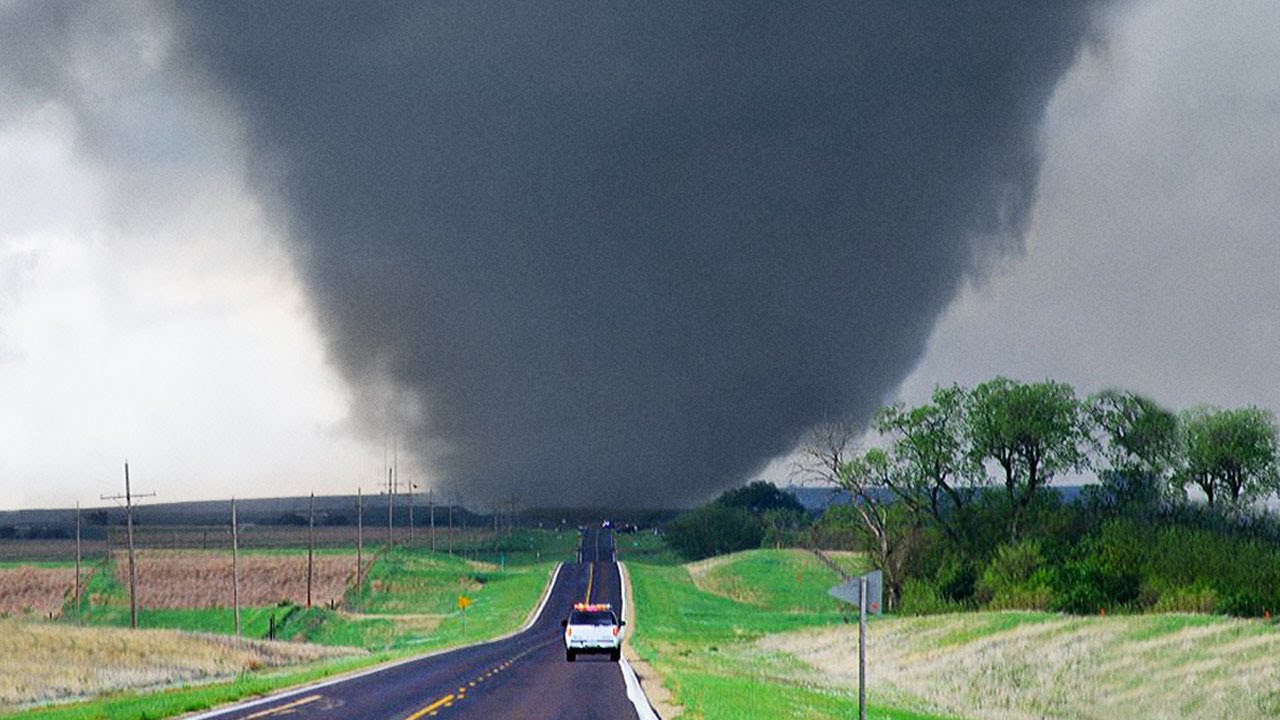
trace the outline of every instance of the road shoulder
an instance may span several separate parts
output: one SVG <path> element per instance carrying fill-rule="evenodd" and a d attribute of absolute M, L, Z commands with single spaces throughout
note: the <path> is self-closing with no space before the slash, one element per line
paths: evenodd
<path fill-rule="evenodd" d="M 661 676 L 647 663 L 641 658 L 631 646 L 630 637 L 636 626 L 636 615 L 629 575 L 625 563 L 618 562 L 624 596 L 624 617 L 628 630 L 624 639 L 623 650 L 624 658 L 636 677 L 642 692 L 650 705 L 660 718 L 667 720 L 674 720 L 680 716 L 683 708 L 676 704 L 670 691 L 663 685 Z"/>

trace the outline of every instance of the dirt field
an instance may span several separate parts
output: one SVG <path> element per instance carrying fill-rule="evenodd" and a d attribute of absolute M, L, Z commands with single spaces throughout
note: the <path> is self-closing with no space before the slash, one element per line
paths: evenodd
<path fill-rule="evenodd" d="M 157 630 L 135 631 L 109 628 L 80 628 L 14 620 L 0 620 L 0 711 L 36 703 L 79 698 L 122 689 L 152 688 L 182 682 L 228 678 L 246 670 L 291 664 L 358 653 L 353 650 L 286 643 L 238 642 L 232 639 Z"/>
<path fill-rule="evenodd" d="M 232 603 L 232 559 L 229 553 L 194 551 L 146 550 L 137 554 L 139 603 L 148 608 L 182 608 L 229 607 Z M 240 560 L 240 599 L 242 605 L 270 605 L 287 599 L 302 605 L 306 602 L 307 560 L 305 554 L 284 555 L 241 555 Z M 355 573 L 355 555 L 327 555 L 315 555 L 312 600 L 315 605 L 340 602 Z M 116 557 L 116 579 L 124 585 L 128 582 L 128 554 L 118 553 Z"/>
<path fill-rule="evenodd" d="M 41 618 L 60 613 L 65 600 L 73 593 L 75 572 L 73 568 L 37 568 L 29 566 L 23 566 L 16 568 L 0 568 L 0 615 L 13 616 L 27 615 Z"/>

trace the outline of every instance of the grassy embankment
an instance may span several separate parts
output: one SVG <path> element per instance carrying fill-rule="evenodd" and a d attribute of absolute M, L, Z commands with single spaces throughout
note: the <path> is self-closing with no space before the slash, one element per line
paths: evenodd
<path fill-rule="evenodd" d="M 869 688 L 873 717 L 927 717 L 928 712 L 955 717 L 991 719 L 1156 717 L 1165 718 L 1231 717 L 1247 720 L 1280 717 L 1280 626 L 1270 622 L 1188 614 L 1073 616 L 1039 612 L 970 612 L 944 615 L 874 618 L 869 631 Z M 752 551 L 686 565 L 653 566 L 629 561 L 638 614 L 635 644 L 642 657 L 659 671 L 689 718 L 849 717 L 855 708 L 857 627 L 841 623 L 825 593 L 835 579 L 807 555 L 793 551 Z"/>
<path fill-rule="evenodd" d="M 826 594 L 829 587 L 840 581 L 838 576 L 809 553 L 797 550 L 754 550 L 689 565 L 647 564 L 642 559 L 646 554 L 663 559 L 661 551 L 653 548 L 646 553 L 622 547 L 622 556 L 630 573 L 638 619 L 632 642 L 639 655 L 663 677 L 663 682 L 683 709 L 682 718 L 831 718 L 856 716 L 856 692 L 840 685 L 817 685 L 797 671 L 803 666 L 788 652 L 760 645 L 760 639 L 804 628 L 842 626 L 844 609 Z M 937 716 L 888 707 L 873 693 L 869 717 L 884 720 L 926 720 Z"/>
<path fill-rule="evenodd" d="M 367 665 L 430 650 L 466 644 L 514 630 L 523 622 L 548 580 L 553 562 L 573 557 L 577 534 L 521 531 L 498 542 L 491 537 L 474 549 L 459 542 L 454 551 L 474 555 L 489 550 L 500 562 L 496 566 L 418 549 L 404 550 L 379 558 L 367 571 L 362 588 L 349 588 L 340 610 L 321 607 L 303 608 L 291 603 L 244 608 L 242 618 L 246 637 L 264 637 L 272 615 L 276 616 L 278 638 L 356 649 L 360 657 L 324 661 L 301 668 L 273 669 L 251 658 L 232 671 L 224 664 L 156 680 L 150 677 L 143 690 L 119 677 L 107 686 L 118 692 L 84 703 L 21 711 L 4 717 L 45 720 L 154 718 L 165 717 L 283 688 Z M 95 573 L 85 594 L 85 624 L 128 625 L 128 592 L 111 567 Z M 139 623 L 145 628 L 170 628 L 227 634 L 233 632 L 232 612 L 224 607 L 142 609 Z M 33 662 L 60 662 L 80 668 L 80 675 L 91 674 L 93 668 L 112 665 L 120 646 L 85 643 L 63 658 L 51 658 L 40 645 L 27 643 L 13 649 L 14 658 L 28 657 Z M 473 600 L 465 615 L 457 610 L 457 598 L 463 593 Z M 62 698 L 96 690 L 87 683 L 83 689 L 66 688 Z M 54 631 L 75 632 L 54 622 L 40 624 Z M 68 603 L 62 625 L 74 620 L 74 608 Z M 27 697 L 17 702 L 25 704 L 49 698 Z M 157 693 L 156 686 L 181 684 Z M 147 632 L 112 636 L 127 639 Z"/>

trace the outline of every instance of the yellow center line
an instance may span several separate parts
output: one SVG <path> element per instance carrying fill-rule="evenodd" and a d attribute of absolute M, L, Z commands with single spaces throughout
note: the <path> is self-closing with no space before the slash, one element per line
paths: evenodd
<path fill-rule="evenodd" d="M 594 563 L 589 565 L 589 578 L 584 602 L 590 603 L 593 582 L 594 572 Z"/>
<path fill-rule="evenodd" d="M 302 705 L 310 703 L 322 699 L 323 695 L 317 694 L 302 698 L 293 702 L 243 717 L 243 720 L 252 720 L 292 710 Z"/>
<path fill-rule="evenodd" d="M 405 720 L 418 720 L 424 716 L 437 710 L 444 706 L 452 703 L 455 697 L 452 693 L 439 699 L 410 716 Z"/>

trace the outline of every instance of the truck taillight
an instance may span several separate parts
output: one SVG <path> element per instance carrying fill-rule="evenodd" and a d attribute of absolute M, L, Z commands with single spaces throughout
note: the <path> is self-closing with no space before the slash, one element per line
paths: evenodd
<path fill-rule="evenodd" d="M 619 635 L 620 630 L 619 626 L 614 626 L 612 630 L 613 635 L 616 637 Z"/>
<path fill-rule="evenodd" d="M 571 637 L 572 633 L 572 629 L 573 628 L 570 627 L 566 628 L 566 637 Z"/>

